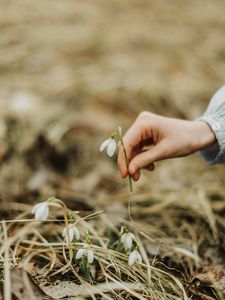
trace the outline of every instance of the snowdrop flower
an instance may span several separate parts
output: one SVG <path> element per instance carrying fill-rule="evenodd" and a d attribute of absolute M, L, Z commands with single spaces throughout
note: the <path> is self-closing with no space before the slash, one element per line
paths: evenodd
<path fill-rule="evenodd" d="M 126 250 L 130 250 L 132 248 L 133 240 L 135 240 L 135 235 L 133 233 L 129 232 L 128 233 L 124 233 L 121 237 L 121 241 L 125 249 Z"/>
<path fill-rule="evenodd" d="M 48 218 L 49 212 L 48 202 L 44 201 L 46 202 L 42 202 L 37 204 L 33 207 L 31 212 L 35 215 L 35 219 L 47 220 L 46 219 Z"/>
<path fill-rule="evenodd" d="M 114 154 L 116 150 L 117 146 L 116 142 L 114 138 L 110 138 L 106 140 L 101 144 L 100 148 L 100 152 L 102 152 L 106 147 L 107 149 L 107 153 L 109 157 L 112 157 Z"/>
<path fill-rule="evenodd" d="M 63 231 L 63 234 L 62 234 L 64 238 L 65 238 L 67 243 L 70 242 L 72 242 L 74 238 L 75 237 L 77 241 L 80 239 L 80 233 L 79 229 L 74 225 L 76 224 L 70 224 L 68 227 L 68 234 L 67 232 L 67 228 L 65 227 Z M 68 239 L 69 237 L 69 241 Z"/>
<path fill-rule="evenodd" d="M 93 250 L 89 249 L 91 248 L 84 249 L 86 248 L 82 248 L 78 250 L 76 255 L 76 259 L 80 259 L 81 258 L 85 255 L 87 255 L 87 260 L 89 264 L 92 264 L 94 260 L 94 254 Z"/>
<path fill-rule="evenodd" d="M 140 254 L 137 250 L 135 250 L 131 252 L 129 256 L 128 262 L 129 266 L 131 266 L 136 262 L 139 264 L 143 263 L 142 262 L 142 258 Z"/>

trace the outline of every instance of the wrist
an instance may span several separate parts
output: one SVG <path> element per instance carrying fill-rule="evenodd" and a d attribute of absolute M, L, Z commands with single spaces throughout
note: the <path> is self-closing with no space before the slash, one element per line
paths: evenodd
<path fill-rule="evenodd" d="M 216 142 L 216 137 L 212 129 L 207 122 L 206 122 L 202 120 L 196 120 L 198 121 L 193 121 L 194 123 L 196 138 L 196 151 L 203 150 L 203 149 L 208 147 Z"/>

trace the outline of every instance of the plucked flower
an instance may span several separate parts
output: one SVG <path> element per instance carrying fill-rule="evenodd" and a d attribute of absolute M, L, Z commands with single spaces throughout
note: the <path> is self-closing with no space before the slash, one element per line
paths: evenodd
<path fill-rule="evenodd" d="M 89 264 L 92 264 L 94 260 L 94 253 L 92 249 L 88 248 L 82 248 L 78 250 L 76 255 L 76 259 L 80 259 L 85 255 L 87 256 L 87 260 Z"/>
<path fill-rule="evenodd" d="M 140 254 L 137 250 L 135 250 L 131 252 L 129 256 L 128 262 L 129 266 L 131 266 L 136 262 L 139 264 L 143 263 L 142 262 L 142 258 Z"/>
<path fill-rule="evenodd" d="M 49 213 L 49 209 L 48 202 L 45 201 L 45 202 L 38 203 L 33 207 L 31 212 L 35 215 L 35 219 L 36 219 L 46 220 L 48 217 Z"/>
<path fill-rule="evenodd" d="M 101 144 L 100 148 L 100 152 L 102 152 L 106 147 L 107 149 L 107 153 L 109 157 L 112 157 L 114 154 L 116 150 L 117 146 L 116 142 L 114 138 L 110 138 L 106 140 Z"/>
<path fill-rule="evenodd" d="M 67 228 L 65 227 L 63 231 L 63 234 L 62 234 L 65 239 L 67 243 L 70 242 L 72 242 L 74 238 L 75 237 L 77 241 L 80 239 L 80 233 L 79 229 L 74 225 L 76 224 L 70 224 L 68 227 L 68 234 L 67 232 Z M 69 241 L 68 239 L 69 237 Z"/>
<path fill-rule="evenodd" d="M 129 232 L 125 233 L 121 236 L 121 241 L 126 251 L 131 249 L 132 248 L 133 240 L 135 240 L 135 235 L 133 233 Z"/>

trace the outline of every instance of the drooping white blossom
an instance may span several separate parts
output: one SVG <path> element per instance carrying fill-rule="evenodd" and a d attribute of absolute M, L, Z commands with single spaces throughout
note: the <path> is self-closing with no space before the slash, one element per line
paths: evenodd
<path fill-rule="evenodd" d="M 101 144 L 100 148 L 100 152 L 102 152 L 105 148 L 107 149 L 107 153 L 109 157 L 112 157 L 114 154 L 116 150 L 117 146 L 117 144 L 114 138 L 110 138 L 106 140 Z"/>
<path fill-rule="evenodd" d="M 90 264 L 92 264 L 94 260 L 94 254 L 93 250 L 89 249 L 87 251 L 87 259 Z"/>
<path fill-rule="evenodd" d="M 135 263 L 138 262 L 136 263 L 141 264 L 142 262 L 142 258 L 140 254 L 137 250 L 135 250 L 131 252 L 129 256 L 128 262 L 129 266 L 131 266 Z"/>
<path fill-rule="evenodd" d="M 125 233 L 121 236 L 121 241 L 126 251 L 131 249 L 133 244 L 133 240 L 135 240 L 135 235 L 133 233 L 129 232 Z"/>
<path fill-rule="evenodd" d="M 63 234 L 62 234 L 65 239 L 67 243 L 70 242 L 72 242 L 74 238 L 75 237 L 77 241 L 80 239 L 80 233 L 79 229 L 74 225 L 76 224 L 70 224 L 68 227 L 68 234 L 67 232 L 67 228 L 65 227 L 63 231 Z M 69 241 L 68 239 L 69 237 Z"/>
<path fill-rule="evenodd" d="M 40 220 L 38 219 L 45 220 L 48 218 L 49 213 L 49 209 L 48 202 L 45 201 L 45 202 L 38 203 L 33 207 L 31 212 L 35 215 L 35 219 Z"/>
<path fill-rule="evenodd" d="M 94 260 L 94 253 L 92 249 L 88 248 L 82 248 L 78 250 L 76 255 L 76 259 L 81 259 L 84 255 L 87 256 L 87 260 L 89 264 L 92 264 Z"/>
<path fill-rule="evenodd" d="M 83 254 L 84 255 L 86 251 L 87 250 L 82 248 L 78 250 L 76 254 L 76 259 L 78 259 L 82 258 Z"/>

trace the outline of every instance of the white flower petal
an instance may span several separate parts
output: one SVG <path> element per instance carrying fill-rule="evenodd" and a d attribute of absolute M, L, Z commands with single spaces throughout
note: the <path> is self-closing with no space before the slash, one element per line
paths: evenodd
<path fill-rule="evenodd" d="M 47 220 L 45 219 L 47 219 L 49 214 L 49 209 L 48 204 L 47 202 L 44 202 L 40 203 L 40 204 L 36 206 L 35 211 L 35 219 Z"/>
<path fill-rule="evenodd" d="M 63 231 L 63 234 L 62 234 L 68 244 L 69 240 L 70 242 L 73 240 L 74 236 L 74 231 L 72 226 L 74 225 L 69 225 L 68 228 L 68 232 L 67 234 L 67 229 L 66 225 Z M 68 238 L 69 235 L 69 239 Z"/>
<path fill-rule="evenodd" d="M 32 214 L 35 214 L 36 211 L 41 204 L 42 206 L 42 203 L 38 203 L 34 205 L 31 211 Z"/>
<path fill-rule="evenodd" d="M 77 241 L 80 239 L 80 232 L 78 228 L 74 225 L 73 227 L 74 233 L 75 236 Z"/>
<path fill-rule="evenodd" d="M 87 252 L 87 259 L 89 264 L 92 264 L 94 260 L 94 254 L 92 250 L 90 248 Z"/>
<path fill-rule="evenodd" d="M 128 262 L 129 266 L 131 266 L 135 263 L 137 256 L 136 257 L 137 253 L 136 255 L 136 250 L 135 250 L 131 252 L 129 256 Z"/>
<path fill-rule="evenodd" d="M 137 254 L 137 261 L 140 265 L 142 262 L 142 258 L 139 252 Z"/>
<path fill-rule="evenodd" d="M 76 258 L 77 259 L 79 259 L 85 254 L 86 250 L 84 249 L 80 249 L 77 251 Z"/>
<path fill-rule="evenodd" d="M 49 208 L 46 204 L 46 206 L 43 210 L 42 215 L 40 218 L 40 219 L 45 220 L 48 218 L 49 212 Z"/>
<path fill-rule="evenodd" d="M 121 237 L 121 241 L 124 245 L 126 237 L 126 235 L 128 234 L 124 233 Z"/>
<path fill-rule="evenodd" d="M 129 251 L 132 247 L 132 242 L 133 244 L 131 236 L 128 234 L 127 233 L 126 238 L 124 244 L 125 250 L 128 250 L 129 248 Z"/>
<path fill-rule="evenodd" d="M 111 138 L 110 137 L 110 141 L 107 148 L 107 153 L 109 157 L 112 157 L 114 154 L 116 150 L 117 146 L 115 139 Z"/>
<path fill-rule="evenodd" d="M 74 238 L 75 232 L 74 234 L 74 229 L 73 224 L 69 229 L 69 231 L 67 236 L 66 234 L 66 240 L 68 243 L 68 235 L 69 235 L 69 241 L 72 242 Z"/>
<path fill-rule="evenodd" d="M 110 138 L 106 140 L 101 144 L 100 148 L 100 152 L 101 152 L 109 145 L 111 138 Z"/>
<path fill-rule="evenodd" d="M 135 240 L 135 235 L 132 233 L 130 232 L 128 233 L 133 240 Z"/>
<path fill-rule="evenodd" d="M 68 229 L 69 233 L 69 241 L 72 242 L 74 238 L 75 235 L 77 241 L 78 240 L 80 239 L 80 233 L 76 226 L 74 224 L 70 224 Z M 68 241 L 67 228 L 65 227 L 63 231 L 62 235 L 66 240 L 67 243 Z"/>
<path fill-rule="evenodd" d="M 121 237 L 121 242 L 122 242 L 125 249 L 126 250 L 130 250 L 132 248 L 133 240 L 135 240 L 135 237 L 133 233 L 127 232 L 129 233 L 124 233 Z"/>

